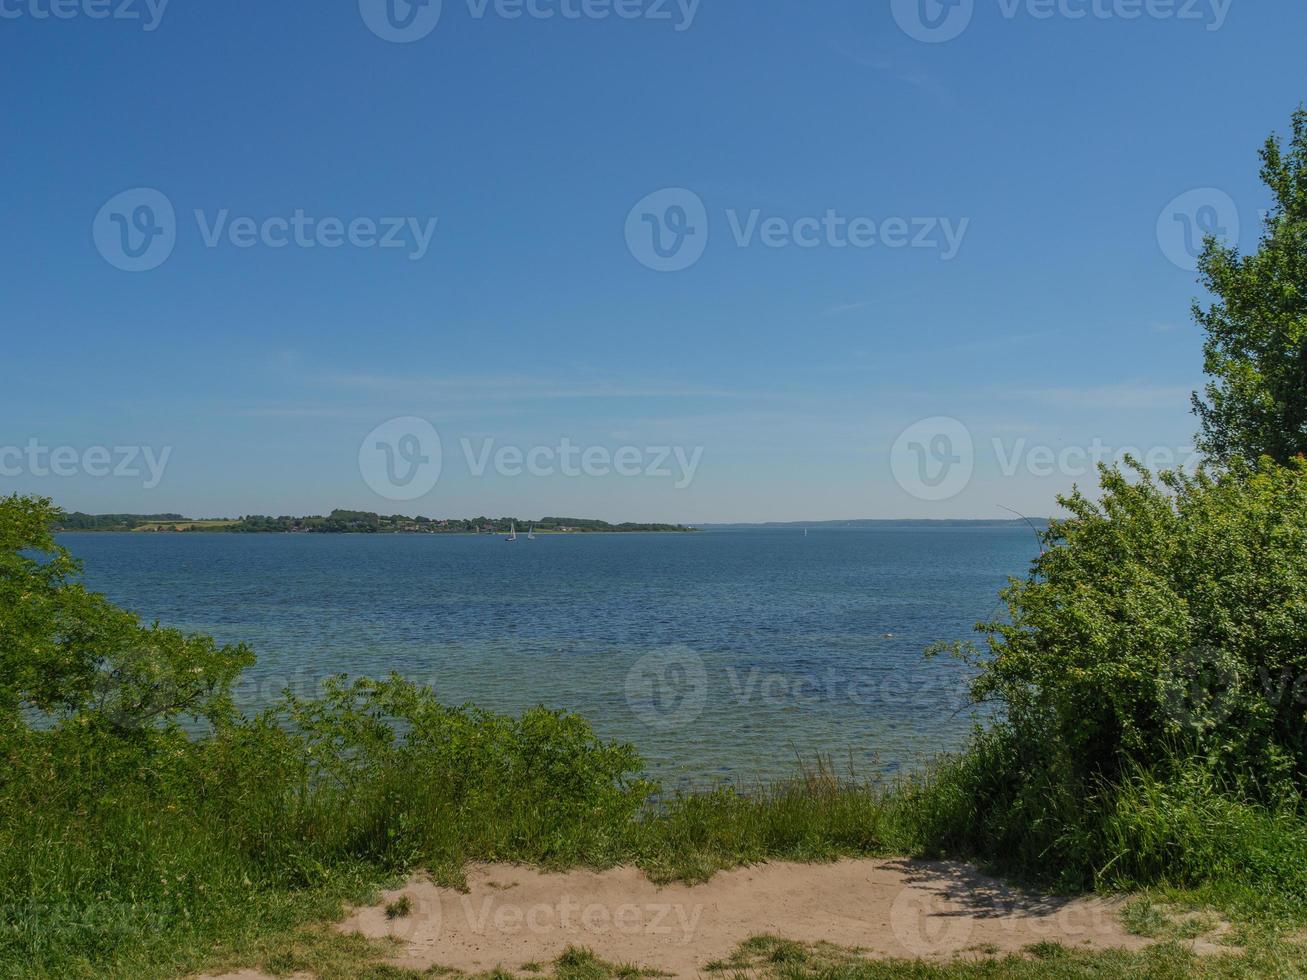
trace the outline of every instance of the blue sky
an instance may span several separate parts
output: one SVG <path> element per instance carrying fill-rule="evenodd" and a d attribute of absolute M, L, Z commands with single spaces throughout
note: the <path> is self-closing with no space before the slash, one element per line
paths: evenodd
<path fill-rule="evenodd" d="M 1303 4 L 1244 0 L 976 0 L 953 8 L 916 0 L 844 2 L 622 0 L 624 18 L 605 0 L 537 0 L 533 9 L 469 0 L 411 9 L 401 0 L 339 4 L 64 0 L 63 17 L 47 16 L 51 0 L 0 0 L 0 76 L 5 84 L 0 260 L 6 381 L 0 391 L 0 488 L 47 494 L 72 510 L 212 514 L 321 512 L 336 506 L 440 516 L 512 513 L 677 521 L 1002 516 L 1001 506 L 1045 515 L 1095 454 L 1131 446 L 1182 463 L 1194 429 L 1187 393 L 1201 381 L 1200 339 L 1187 314 L 1198 287 L 1177 240 L 1186 221 L 1223 228 L 1254 248 L 1265 197 L 1255 151 L 1307 95 Z M 157 207 L 136 225 L 142 200 L 172 206 L 171 249 L 155 268 L 132 272 L 113 238 L 164 227 Z M 440 437 L 439 470 L 414 483 L 377 481 L 379 438 L 392 439 L 398 466 L 431 466 L 432 446 L 390 419 L 425 419 Z M 656 271 L 653 231 L 666 249 L 683 214 L 692 229 L 679 271 Z M 412 13 L 425 34 L 396 43 L 379 36 Z M 562 463 L 566 445 L 592 452 L 580 475 Z M 286 229 L 298 214 L 310 225 L 298 244 Z"/>

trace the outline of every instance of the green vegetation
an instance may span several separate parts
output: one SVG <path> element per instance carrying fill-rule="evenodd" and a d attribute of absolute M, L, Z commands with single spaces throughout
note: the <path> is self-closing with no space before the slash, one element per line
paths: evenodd
<path fill-rule="evenodd" d="M 1204 284 L 1220 300 L 1207 310 L 1195 303 L 1193 316 L 1206 333 L 1205 368 L 1212 377 L 1204 400 L 1195 394 L 1194 406 L 1202 425 L 1200 448 L 1214 459 L 1226 462 L 1238 459 L 1254 463 L 1264 454 L 1282 463 L 1307 451 L 1307 274 L 1307 109 L 1300 108 L 1293 116 L 1292 135 L 1287 148 L 1272 136 L 1261 152 L 1263 180 L 1272 193 L 1273 205 L 1266 215 L 1260 249 L 1253 255 L 1241 256 L 1236 247 L 1208 238 L 1199 266 Z"/>
<path fill-rule="evenodd" d="M 1027 580 L 1013 583 L 1004 594 L 1011 620 L 980 627 L 990 636 L 986 652 L 958 651 L 978 669 L 973 696 L 1000 705 L 1002 720 L 980 736 L 968 757 L 952 764 L 970 807 L 954 828 L 939 828 L 953 848 L 996 857 L 1031 875 L 1051 866 L 1066 885 L 1137 884 L 1163 879 L 1198 886 L 1218 867 L 1245 881 L 1254 902 L 1307 901 L 1307 826 L 1300 821 L 1307 763 L 1307 462 L 1282 467 L 1265 458 L 1259 466 L 1191 477 L 1169 474 L 1158 481 L 1141 469 L 1135 482 L 1108 470 L 1099 504 L 1078 493 L 1062 502 L 1073 517 L 1052 523 L 1046 551 Z"/>
<path fill-rule="evenodd" d="M 1192 978 L 1232 978 L 1296 976 L 1295 968 L 1303 962 L 1290 943 L 1269 944 L 1239 956 L 1197 957 L 1176 944 L 1162 944 L 1142 953 L 1077 951 L 1054 943 L 1031 944 L 1020 953 L 997 958 L 984 949 L 970 951 L 971 957 L 948 963 L 927 963 L 900 960 L 876 961 L 859 956 L 857 952 L 823 944 L 803 944 L 766 935 L 744 942 L 731 958 L 713 965 L 708 975 L 726 980 L 766 977 L 781 980 L 992 980 L 1064 980 L 1091 977 L 1097 980 L 1133 980 L 1142 976 L 1156 980 L 1188 980 Z"/>
<path fill-rule="evenodd" d="M 235 519 L 215 519 L 193 520 L 176 515 L 113 515 L 61 514 L 58 519 L 58 530 L 97 531 L 265 533 L 462 534 L 507 534 L 513 526 L 524 532 L 532 526 L 538 534 L 578 533 L 690 532 L 694 529 L 683 525 L 626 522 L 615 524 L 595 519 L 546 517 L 538 521 L 513 517 L 456 519 L 435 519 L 422 516 L 382 515 L 372 512 L 337 510 L 325 517 L 313 516 L 304 517 L 251 515 Z"/>
<path fill-rule="evenodd" d="M 60 529 L 83 531 L 126 531 L 133 530 L 145 524 L 154 524 L 185 523 L 188 519 L 178 514 L 133 515 L 125 514 L 92 515 L 79 512 L 60 514 L 59 521 Z"/>

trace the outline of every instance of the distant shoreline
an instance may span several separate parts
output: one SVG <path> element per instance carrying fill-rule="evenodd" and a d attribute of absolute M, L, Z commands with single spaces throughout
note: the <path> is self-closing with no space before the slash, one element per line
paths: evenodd
<path fill-rule="evenodd" d="M 502 536 L 511 532 L 507 531 L 402 531 L 392 530 L 370 531 L 304 531 L 271 529 L 247 531 L 229 530 L 218 527 L 193 527 L 173 529 L 139 527 L 135 528 L 89 528 L 60 526 L 54 529 L 56 534 L 192 534 L 201 533 L 239 535 L 271 535 L 306 534 L 329 535 L 423 535 L 453 537 Z M 699 531 L 698 527 L 687 526 L 679 529 L 649 529 L 645 528 L 623 529 L 589 529 L 551 530 L 536 528 L 533 533 L 538 537 L 546 537 L 611 534 L 670 534 L 695 533 Z M 525 537 L 530 532 L 528 527 L 518 528 L 518 537 Z M 178 522 L 184 524 L 198 522 Z"/>
<path fill-rule="evenodd" d="M 115 514 L 93 515 L 78 512 L 61 514 L 56 530 L 63 532 L 124 533 L 323 534 L 431 534 L 506 535 L 516 532 L 520 534 L 657 533 L 691 533 L 696 529 L 685 525 L 627 522 L 616 524 L 589 518 L 547 517 L 536 520 L 507 517 L 493 518 L 439 519 L 336 509 L 325 516 L 279 516 L 251 515 L 235 518 L 192 519 L 179 514 Z"/>
<path fill-rule="evenodd" d="M 175 514 L 132 515 L 128 514 L 91 515 L 78 512 L 64 515 L 56 531 L 63 533 L 212 533 L 235 534 L 362 534 L 508 535 L 515 530 L 520 534 L 553 535 L 653 533 L 683 533 L 755 530 L 799 531 L 910 528 L 1024 528 L 1043 530 L 1049 526 L 1050 517 L 983 519 L 856 519 L 810 521 L 679 524 L 626 522 L 615 524 L 595 519 L 548 517 L 536 520 L 509 517 L 491 518 L 443 519 L 336 510 L 326 516 L 276 517 L 253 515 L 237 518 L 194 519 Z"/>
<path fill-rule="evenodd" d="M 892 527 L 1026 527 L 1033 525 L 1037 527 L 1047 527 L 1050 521 L 1048 517 L 1032 517 L 1027 519 L 864 519 L 751 523 L 705 523 L 694 525 L 701 530 L 768 529 L 792 530 L 815 529 L 846 529 Z"/>

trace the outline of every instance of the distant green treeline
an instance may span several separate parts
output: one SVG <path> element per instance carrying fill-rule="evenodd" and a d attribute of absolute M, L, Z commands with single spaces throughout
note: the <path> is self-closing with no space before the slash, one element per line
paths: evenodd
<path fill-rule="evenodd" d="M 135 515 L 122 514 L 92 515 L 78 512 L 63 514 L 59 519 L 59 530 L 123 532 L 127 531 L 253 533 L 506 533 L 514 526 L 525 533 L 532 526 L 540 533 L 687 532 L 694 529 L 683 525 L 627 522 L 615 524 L 597 519 L 546 517 L 538 521 L 512 517 L 457 519 L 439 519 L 336 509 L 326 516 L 284 516 L 248 515 L 240 518 L 196 520 L 175 514 Z"/>

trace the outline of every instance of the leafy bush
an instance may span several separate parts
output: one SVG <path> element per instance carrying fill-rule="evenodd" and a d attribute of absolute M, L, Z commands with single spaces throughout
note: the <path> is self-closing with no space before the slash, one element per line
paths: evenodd
<path fill-rule="evenodd" d="M 1264 799 L 1301 788 L 1307 768 L 1307 463 L 1299 459 L 1284 467 L 1265 459 L 1255 470 L 1242 467 L 1219 473 L 1153 475 L 1137 467 L 1134 482 L 1117 470 L 1104 470 L 1101 502 L 1095 503 L 1078 491 L 1060 502 L 1073 516 L 1051 523 L 1046 550 L 1028 580 L 1011 583 L 1004 593 L 1011 620 L 982 625 L 989 638 L 987 655 L 973 657 L 981 670 L 972 692 L 977 699 L 999 701 L 1024 753 L 1059 754 L 1075 787 L 1101 777 L 1116 782 L 1135 767 L 1153 768 L 1170 760 L 1202 759 L 1229 784 Z"/>
<path fill-rule="evenodd" d="M 915 791 L 920 847 L 927 852 L 978 855 L 1010 869 L 1071 887 L 1235 881 L 1276 895 L 1307 893 L 1307 846 L 1301 802 L 1307 768 L 1307 464 L 1299 459 L 1283 467 L 1266 458 L 1257 466 L 1187 475 L 1104 470 L 1098 503 L 1078 491 L 1060 501 L 1072 516 L 1051 523 L 1044 552 L 1026 580 L 1012 581 L 1003 593 L 1009 617 L 977 627 L 989 638 L 983 652 L 967 644 L 954 651 L 977 668 L 972 697 L 998 705 L 997 718 L 961 756 L 941 762 L 928 784 Z M 1253 854 L 1240 877 L 1232 865 Z M 1286 877 L 1277 883 L 1270 872 L 1281 863 Z"/>
<path fill-rule="evenodd" d="M 45 499 L 13 496 L 0 499 L 0 724 L 16 725 L 18 714 L 36 712 L 56 719 L 77 717 L 80 723 L 125 731 L 191 717 L 219 725 L 233 716 L 229 688 L 240 672 L 254 662 L 253 653 L 243 645 L 219 647 L 212 639 L 158 626 L 143 627 L 136 616 L 112 605 L 103 596 L 88 592 L 78 580 L 81 564 L 55 542 L 51 531 L 60 513 Z"/>

